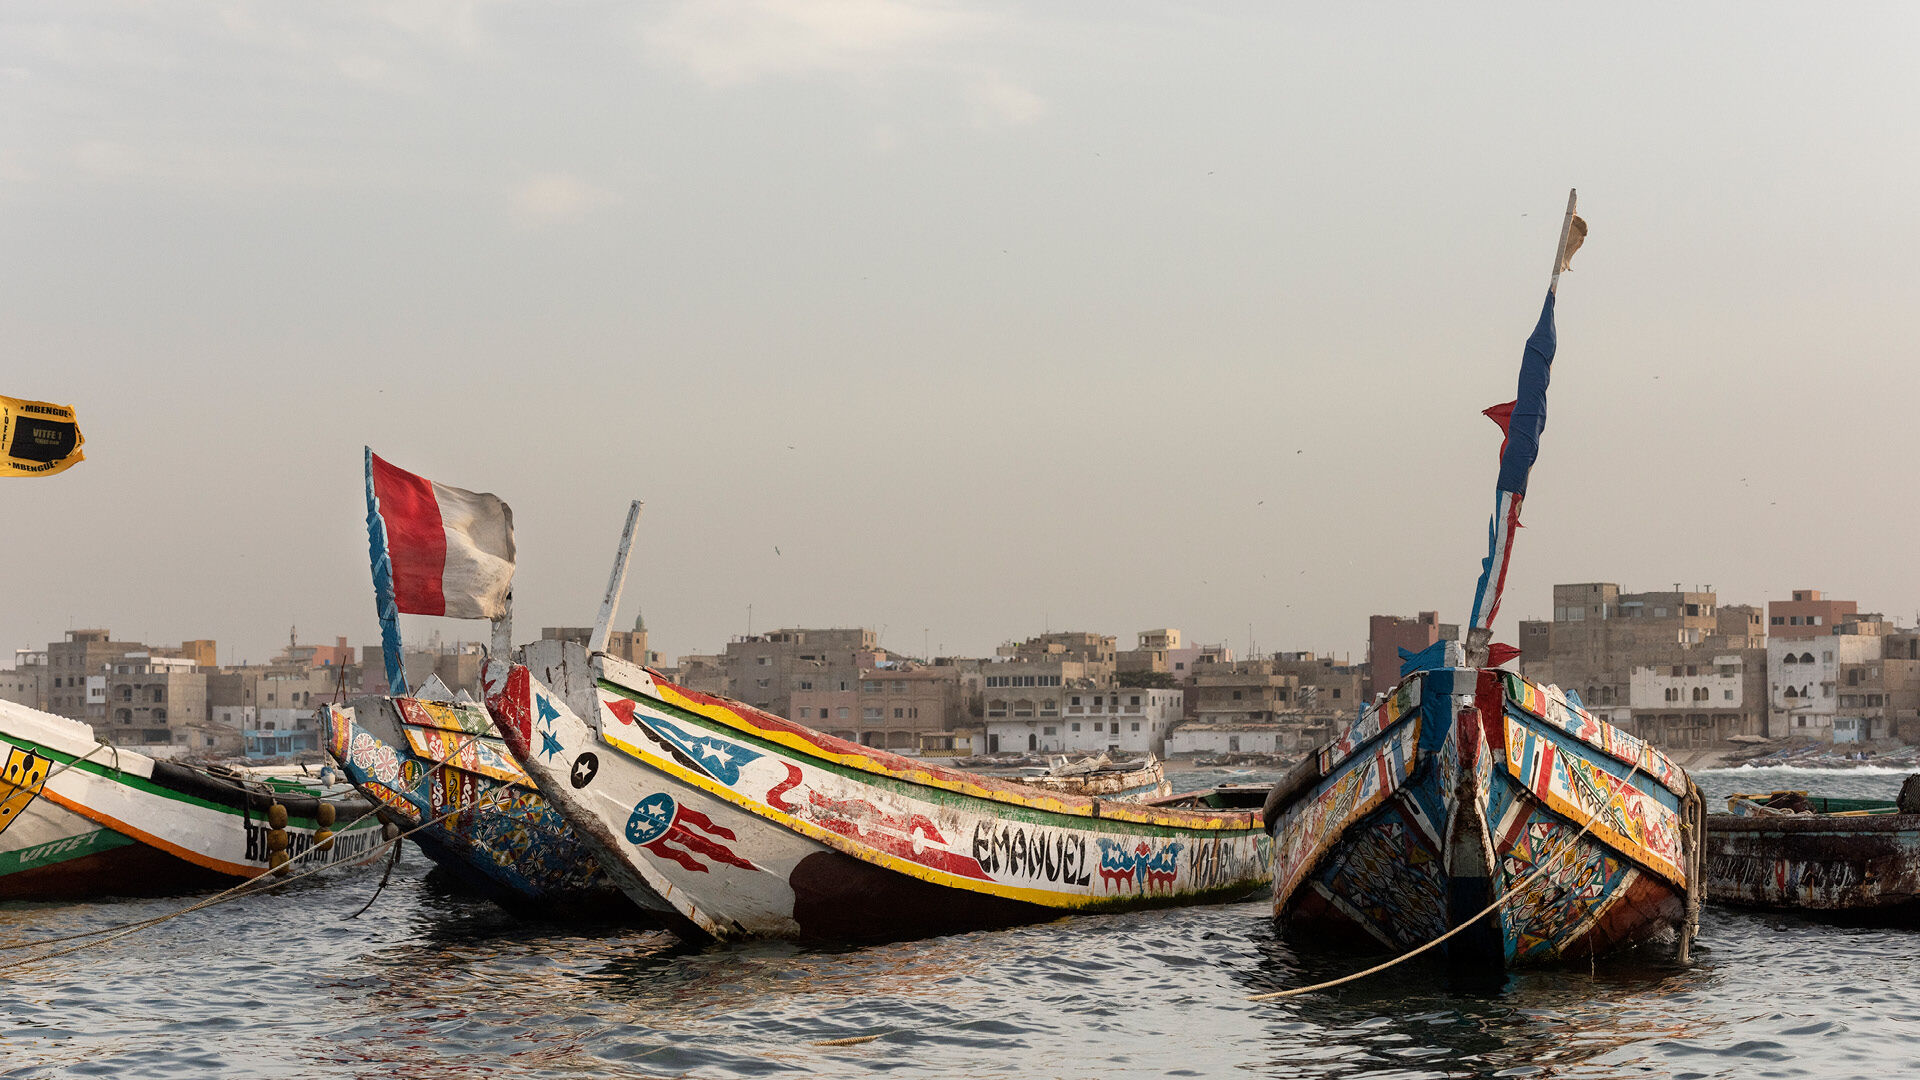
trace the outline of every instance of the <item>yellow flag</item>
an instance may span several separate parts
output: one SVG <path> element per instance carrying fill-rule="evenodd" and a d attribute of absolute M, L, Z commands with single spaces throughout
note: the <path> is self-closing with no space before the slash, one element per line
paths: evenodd
<path fill-rule="evenodd" d="M 81 449 L 84 442 L 73 411 L 70 407 L 44 402 L 23 400 L 0 396 L 0 476 L 38 476 L 56 474 L 85 459 Z"/>

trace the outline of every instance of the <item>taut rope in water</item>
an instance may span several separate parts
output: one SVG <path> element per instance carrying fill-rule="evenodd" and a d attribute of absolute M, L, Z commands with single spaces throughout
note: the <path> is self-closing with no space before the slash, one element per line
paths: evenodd
<path fill-rule="evenodd" d="M 1430 941 L 1392 959 L 1350 975 L 1302 987 L 1249 996 L 1248 1001 L 1264 1001 L 1288 998 L 1340 986 L 1392 968 L 1441 944 L 1492 914 L 1514 896 L 1524 890 L 1552 869 L 1561 857 L 1590 831 L 1599 818 L 1598 813 L 1590 815 L 1585 825 L 1556 851 L 1553 858 L 1542 860 L 1541 865 L 1475 915 Z M 1637 759 L 1623 782 L 1630 783 L 1640 770 L 1640 763 Z M 1698 881 L 1688 880 L 1689 891 L 1699 887 Z M 1695 836 L 1693 843 L 1698 846 L 1700 838 Z"/>
<path fill-rule="evenodd" d="M 105 935 L 117 935 L 105 940 L 117 940 L 123 930 L 128 933 L 155 925 L 173 918 L 220 902 L 268 876 L 268 871 L 246 879 L 216 895 L 168 914 L 124 924 L 70 934 L 19 942 L 0 944 L 0 952 L 38 947 Z M 466 811 L 481 808 L 481 801 L 477 800 L 405 832 L 388 843 L 393 845 L 397 854 L 400 840 Z M 332 864 L 324 864 L 293 876 L 269 883 L 258 891 L 299 880 L 325 869 Z M 343 834 L 351 830 L 354 826 L 378 813 L 380 805 L 376 799 L 366 812 L 346 823 L 338 832 Z M 112 744 L 103 741 L 95 749 L 49 773 L 47 780 Z M 484 733 L 471 733 L 448 754 L 449 759 L 457 756 Z M 288 868 L 317 854 L 322 850 L 314 845 L 282 865 Z M 65 951 L 29 959 L 12 965 L 0 966 L 1 971 L 61 955 L 66 955 Z M 430 777 L 450 764 L 450 760 L 437 761 L 424 775 Z M 114 748 L 117 763 L 117 747 Z"/>

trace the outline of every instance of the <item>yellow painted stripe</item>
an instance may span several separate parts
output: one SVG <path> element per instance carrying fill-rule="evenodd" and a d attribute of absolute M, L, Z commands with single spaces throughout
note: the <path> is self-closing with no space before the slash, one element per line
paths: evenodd
<path fill-rule="evenodd" d="M 953 875 L 861 845 L 851 839 L 767 807 L 674 762 L 650 757 L 639 745 L 616 738 L 610 730 L 603 735 L 603 740 L 644 765 L 731 803 L 751 813 L 859 859 L 933 884 L 1019 900 L 1054 908 L 1080 908 L 1098 905 L 1121 897 L 1107 897 L 1001 885 L 997 883 Z"/>
<path fill-rule="evenodd" d="M 1591 815 L 1583 808 L 1575 807 L 1549 790 L 1536 792 L 1528 786 L 1528 792 L 1541 797 L 1549 807 L 1570 821 L 1577 822 L 1591 816 L 1595 818 L 1589 833 L 1604 840 L 1618 852 L 1640 864 L 1643 870 L 1649 870 L 1675 885 L 1685 887 L 1685 875 L 1664 859 L 1643 846 L 1617 832 L 1600 815 Z"/>
<path fill-rule="evenodd" d="M 1137 804 L 1084 798 L 1079 801 L 1062 800 L 1040 789 L 1029 792 L 973 783 L 919 770 L 895 768 L 863 754 L 840 754 L 781 730 L 762 727 L 740 712 L 688 698 L 664 682 L 654 683 L 660 700 L 776 743 L 809 757 L 923 786 L 933 787 L 993 801 L 1066 815 L 1186 829 L 1240 830 L 1253 828 L 1256 815 L 1250 812 L 1220 812 L 1158 808 Z M 1096 803 L 1100 813 L 1092 812 Z"/>

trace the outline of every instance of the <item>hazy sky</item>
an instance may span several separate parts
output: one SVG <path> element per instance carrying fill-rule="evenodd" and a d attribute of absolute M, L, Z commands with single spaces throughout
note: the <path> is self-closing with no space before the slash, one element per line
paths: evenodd
<path fill-rule="evenodd" d="M 1911 457 L 1920 265 L 1920 7 L 1909 5 L 989 5 L 887 2 L 107 4 L 64 1 L 0 7 L 0 392 L 76 405 L 89 460 L 57 478 L 0 481 L 6 575 L 0 646 L 39 646 L 78 625 L 159 643 L 215 636 L 224 661 L 265 658 L 297 623 L 304 638 L 373 641 L 360 447 L 435 479 L 504 496 L 519 526 L 518 637 L 592 620 L 627 500 L 647 499 L 630 590 L 667 655 L 714 650 L 752 625 L 872 625 L 897 650 L 975 653 L 1043 629 L 1183 628 L 1193 640 L 1362 655 L 1367 614 L 1433 608 L 1463 619 L 1485 544 L 1499 434 L 1478 410 L 1511 397 L 1522 343 L 1539 309 L 1567 188 L 1577 186 L 1592 235 L 1563 286 L 1550 416 L 1498 635 L 1548 611 L 1554 581 L 1712 584 L 1725 602 L 1760 602 L 1811 586 L 1911 620 L 1920 603 Z"/>

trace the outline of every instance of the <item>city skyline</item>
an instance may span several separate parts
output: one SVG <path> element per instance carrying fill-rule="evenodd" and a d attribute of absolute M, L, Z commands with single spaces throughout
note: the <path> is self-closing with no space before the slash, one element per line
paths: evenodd
<path fill-rule="evenodd" d="M 259 660 L 296 624 L 365 641 L 372 632 L 359 449 L 441 482 L 498 494 L 515 508 L 520 552 L 516 615 L 524 626 L 591 623 L 627 499 L 646 499 L 630 593 L 668 654 L 710 648 L 756 623 L 884 626 L 891 646 L 979 652 L 1024 629 L 1180 625 L 1202 640 L 1270 642 L 1358 655 L 1367 612 L 1432 610 L 1461 619 L 1484 551 L 1499 434 L 1478 412 L 1509 397 L 1568 187 L 1577 187 L 1592 234 L 1562 287 L 1551 410 L 1497 637 L 1595 565 L 1611 580 L 1702 583 L 1755 603 L 1805 586 L 1920 611 L 1920 576 L 1889 550 L 1920 523 L 1898 480 L 1898 434 L 1916 409 L 1912 182 L 1920 89 L 1904 73 L 1920 13 L 1891 5 L 1835 20 L 1785 4 L 1663 13 L 1659 35 L 1635 12 L 1510 11 L 1493 21 L 1434 11 L 1228 12 L 767 1 L 520 11 L 461 3 L 276 10 L 27 5 L 5 15 L 0 77 L 21 106 L 0 130 L 0 320 L 11 349 L 1 393 L 75 405 L 89 459 L 63 475 L 6 487 L 13 578 L 0 641 L 18 648 L 97 621 L 156 640 L 210 635 Z"/>

